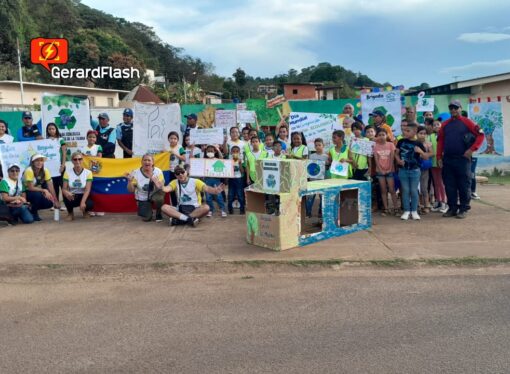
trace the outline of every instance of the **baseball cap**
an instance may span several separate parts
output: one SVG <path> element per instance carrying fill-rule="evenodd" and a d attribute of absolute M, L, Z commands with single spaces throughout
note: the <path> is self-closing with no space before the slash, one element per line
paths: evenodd
<path fill-rule="evenodd" d="M 41 159 L 45 160 L 48 158 L 41 154 L 36 154 L 31 157 L 31 162 L 33 162 L 35 160 L 43 158 Z"/>
<path fill-rule="evenodd" d="M 9 169 L 16 167 L 19 169 L 20 169 L 20 165 L 17 163 L 13 163 L 9 165 L 7 170 L 11 170 Z"/>
<path fill-rule="evenodd" d="M 194 113 L 191 114 L 183 116 L 188 119 L 192 119 L 197 120 L 197 115 Z"/>
<path fill-rule="evenodd" d="M 22 119 L 27 118 L 33 119 L 32 114 L 30 111 L 24 111 L 22 114 Z"/>
<path fill-rule="evenodd" d="M 384 112 L 383 112 L 380 110 L 376 110 L 374 111 L 368 115 L 372 117 L 375 116 L 379 116 L 383 117 L 385 115 Z"/>
<path fill-rule="evenodd" d="M 98 116 L 98 118 L 101 118 L 109 120 L 109 117 L 107 113 L 103 112 L 104 113 L 100 113 Z"/>
<path fill-rule="evenodd" d="M 127 108 L 123 111 L 123 115 L 124 115 L 128 116 L 133 117 L 133 113 L 132 109 L 128 108 Z"/>
<path fill-rule="evenodd" d="M 448 107 L 449 107 L 453 106 L 458 108 L 462 108 L 462 106 L 459 100 L 453 100 L 450 102 Z"/>

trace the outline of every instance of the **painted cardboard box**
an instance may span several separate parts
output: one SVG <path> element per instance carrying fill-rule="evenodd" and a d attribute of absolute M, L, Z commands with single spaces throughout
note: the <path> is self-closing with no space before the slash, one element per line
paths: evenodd
<path fill-rule="evenodd" d="M 295 192 L 306 189 L 307 183 L 306 161 L 294 160 L 284 160 L 269 159 L 265 160 L 258 160 L 256 163 L 256 179 L 253 186 L 255 189 L 265 193 L 274 194 Z"/>

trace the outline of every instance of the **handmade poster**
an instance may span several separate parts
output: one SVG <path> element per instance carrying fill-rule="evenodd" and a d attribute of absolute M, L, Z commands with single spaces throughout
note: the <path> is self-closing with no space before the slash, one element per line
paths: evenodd
<path fill-rule="evenodd" d="M 190 129 L 190 140 L 191 144 L 201 145 L 202 144 L 223 144 L 224 140 L 224 133 L 223 128 L 213 127 L 215 128 L 208 128 L 202 129 L 198 128 Z"/>
<path fill-rule="evenodd" d="M 266 104 L 267 108 L 272 108 L 286 101 L 286 99 L 284 95 L 278 95 L 271 99 L 267 100 Z"/>
<path fill-rule="evenodd" d="M 262 169 L 263 189 L 266 191 L 279 192 L 280 188 L 280 164 L 278 161 L 262 160 Z"/>
<path fill-rule="evenodd" d="M 434 112 L 435 99 L 433 98 L 419 97 L 417 103 L 416 108 L 416 112 L 426 112 L 431 111 L 429 112 Z"/>
<path fill-rule="evenodd" d="M 62 137 L 66 142 L 70 153 L 87 145 L 86 134 L 91 128 L 91 122 L 88 97 L 84 96 L 77 96 L 43 93 L 41 103 L 41 117 L 43 134 L 45 134 L 45 130 L 48 123 L 52 122 L 56 124 Z"/>
<path fill-rule="evenodd" d="M 333 161 L 330 168 L 330 172 L 333 174 L 344 177 L 348 177 L 349 165 L 349 163 L 343 162 Z"/>
<path fill-rule="evenodd" d="M 391 127 L 392 131 L 395 136 L 400 135 L 401 131 L 400 127 L 402 114 L 401 109 L 401 98 L 400 91 L 394 90 L 393 91 L 362 93 L 361 96 L 361 108 L 363 119 L 363 123 L 372 125 L 373 121 L 368 115 L 376 110 L 381 110 L 385 115 L 387 124 Z"/>
<path fill-rule="evenodd" d="M 240 123 L 255 123 L 256 121 L 256 113 L 255 111 L 247 110 L 237 110 L 237 122 Z"/>
<path fill-rule="evenodd" d="M 61 163 L 60 152 L 60 143 L 55 140 L 43 139 L 45 140 L 41 140 L 22 142 L 16 142 L 9 144 L 0 144 L 0 160 L 5 176 L 8 166 L 11 164 L 16 163 L 20 165 L 20 177 L 26 168 L 30 166 L 30 158 L 35 154 L 41 154 L 48 158 L 43 165 L 49 170 L 52 177 L 60 176 L 60 167 Z"/>
<path fill-rule="evenodd" d="M 237 125 L 236 112 L 236 110 L 216 110 L 215 113 L 215 127 L 219 127 L 226 128 L 227 130 Z"/>
<path fill-rule="evenodd" d="M 307 167 L 307 177 L 313 179 L 317 180 L 318 179 L 324 179 L 325 177 L 326 165 L 325 161 L 317 160 L 308 160 Z"/>
<path fill-rule="evenodd" d="M 290 133 L 295 132 L 302 132 L 310 150 L 314 150 L 314 140 L 318 138 L 323 138 L 325 149 L 328 149 L 332 143 L 332 132 L 334 127 L 341 126 L 341 122 L 337 115 L 333 114 L 305 113 L 293 112 L 290 115 L 289 121 Z"/>
<path fill-rule="evenodd" d="M 376 143 L 367 139 L 362 139 L 354 138 L 355 137 L 351 138 L 350 148 L 349 148 L 352 153 L 354 153 L 367 156 L 372 156 L 373 154 L 373 149 L 375 144 Z"/>
<path fill-rule="evenodd" d="M 140 156 L 146 153 L 158 153 L 169 149 L 168 135 L 171 131 L 175 131 L 179 134 L 179 138 L 182 140 L 180 131 L 181 119 L 180 107 L 179 104 L 166 104 L 162 105 L 154 104 L 148 104 L 135 102 L 134 106 L 133 147 L 134 155 Z"/>
<path fill-rule="evenodd" d="M 234 178 L 234 165 L 233 160 L 219 159 L 194 158 L 190 160 L 190 175 L 196 177 L 204 177 L 227 178 Z"/>
<path fill-rule="evenodd" d="M 243 110 L 247 110 L 247 103 L 237 103 L 236 106 L 236 110 L 239 111 Z"/>
<path fill-rule="evenodd" d="M 477 154 L 482 155 L 495 155 L 500 156 L 504 155 L 504 143 L 503 120 L 502 107 L 500 102 L 487 102 L 483 103 L 475 103 L 469 104 L 468 111 L 468 115 L 470 119 L 480 126 L 480 128 L 484 131 L 485 137 L 484 141 Z"/>

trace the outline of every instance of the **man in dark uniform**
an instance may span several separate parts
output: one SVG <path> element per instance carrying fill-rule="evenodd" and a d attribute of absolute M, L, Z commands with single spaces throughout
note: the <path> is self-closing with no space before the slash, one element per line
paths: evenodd
<path fill-rule="evenodd" d="M 132 158 L 133 152 L 133 112 L 130 108 L 126 108 L 123 113 L 123 123 L 118 124 L 116 128 L 116 135 L 117 141 L 119 145 L 123 150 L 123 158 Z"/>
<path fill-rule="evenodd" d="M 99 125 L 94 130 L 98 132 L 97 140 L 96 144 L 100 145 L 103 148 L 102 157 L 107 158 L 115 158 L 116 136 L 115 129 L 109 126 L 109 117 L 107 113 L 101 113 L 98 115 Z"/>
<path fill-rule="evenodd" d="M 28 111 L 22 112 L 22 120 L 24 125 L 18 130 L 17 138 L 19 142 L 37 140 L 43 139 L 42 132 L 42 128 L 41 130 L 40 124 L 33 124 L 33 120 L 32 113 Z"/>

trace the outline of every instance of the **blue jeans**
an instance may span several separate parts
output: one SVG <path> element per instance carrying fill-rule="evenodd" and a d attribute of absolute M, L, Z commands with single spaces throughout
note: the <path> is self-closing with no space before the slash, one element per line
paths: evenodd
<path fill-rule="evenodd" d="M 401 186 L 400 187 L 402 197 L 403 209 L 405 211 L 417 211 L 419 198 L 418 189 L 421 173 L 420 169 L 419 168 L 415 169 L 408 170 L 404 169 L 400 169 L 398 174 L 400 181 Z"/>
<path fill-rule="evenodd" d="M 239 202 L 240 206 L 240 211 L 244 213 L 245 207 L 245 201 L 244 190 L 245 178 L 233 178 L 228 180 L 228 210 L 231 211 L 233 210 L 233 205 L 232 207 L 233 202 L 236 197 Z"/>
<path fill-rule="evenodd" d="M 19 207 L 9 207 L 9 210 L 14 222 L 17 222 L 19 218 L 23 223 L 28 224 L 33 223 L 34 220 L 32 214 L 31 214 L 29 209 L 27 205 L 23 205 Z"/>
<path fill-rule="evenodd" d="M 26 191 L 27 201 L 30 202 L 31 206 L 31 212 L 34 217 L 38 216 L 38 210 L 45 209 L 49 209 L 54 206 L 53 202 L 45 198 L 42 192 L 36 191 Z"/>
<path fill-rule="evenodd" d="M 316 194 L 312 194 L 314 195 L 310 195 L 306 196 L 306 214 L 307 216 L 311 216 L 312 214 L 312 210 L 314 203 L 315 197 L 316 199 Z M 322 214 L 322 198 L 319 198 L 319 218 Z"/>
<path fill-rule="evenodd" d="M 225 211 L 225 206 L 223 197 L 221 193 L 216 195 L 210 194 L 211 193 L 206 193 L 206 202 L 210 209 L 210 212 L 214 212 L 213 198 L 216 196 L 216 200 L 221 211 Z M 207 186 L 214 187 L 215 187 L 221 184 L 220 180 L 217 178 L 205 178 L 205 182 Z"/>
<path fill-rule="evenodd" d="M 471 193 L 475 193 L 476 191 L 476 170 L 478 157 L 472 157 L 471 160 Z"/>

